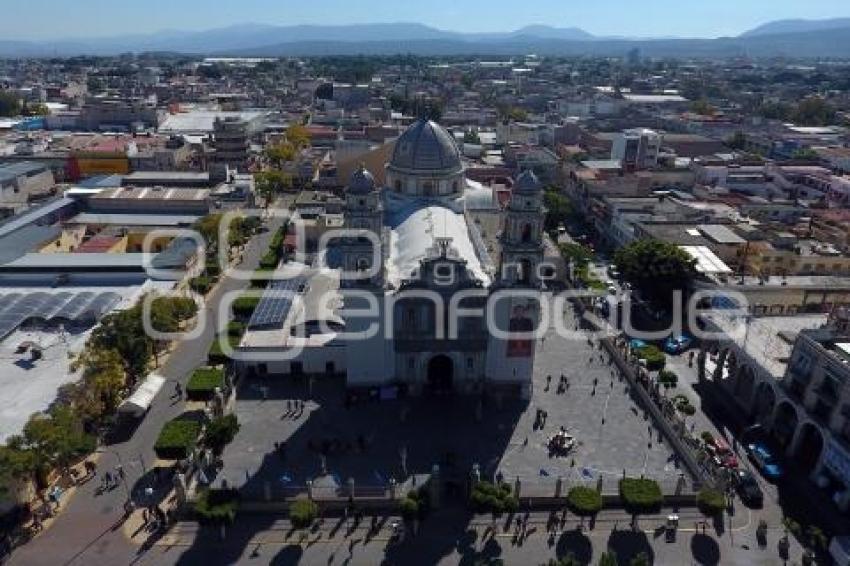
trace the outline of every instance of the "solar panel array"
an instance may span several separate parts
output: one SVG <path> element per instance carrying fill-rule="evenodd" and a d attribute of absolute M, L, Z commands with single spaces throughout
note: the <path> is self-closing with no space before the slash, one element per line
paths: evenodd
<path fill-rule="evenodd" d="M 254 328 L 282 326 L 288 315 L 295 296 L 305 289 L 307 282 L 307 277 L 299 276 L 288 279 L 271 281 L 262 296 L 249 322 L 249 328 Z"/>
<path fill-rule="evenodd" d="M 12 293 L 0 296 L 0 339 L 5 337 L 28 319 L 37 319 L 49 322 L 61 320 L 75 322 L 89 322 L 96 321 L 115 307 L 122 300 L 118 293 L 85 291 L 76 293 L 67 292 L 51 293 L 43 292 L 25 293 Z"/>

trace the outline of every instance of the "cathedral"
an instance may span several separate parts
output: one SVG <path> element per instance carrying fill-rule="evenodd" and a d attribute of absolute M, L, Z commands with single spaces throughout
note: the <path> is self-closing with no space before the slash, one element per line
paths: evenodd
<path fill-rule="evenodd" d="M 535 349 L 531 333 L 539 321 L 541 289 L 551 270 L 544 261 L 543 186 L 530 170 L 516 178 L 508 205 L 499 207 L 491 189 L 467 180 L 461 154 L 453 136 L 435 122 L 422 119 L 410 126 L 396 141 L 390 162 L 386 164 L 384 187 L 363 166 L 353 174 L 344 192 L 344 228 L 311 276 L 304 292 L 293 304 L 285 318 L 282 344 L 262 340 L 263 328 L 253 325 L 240 349 L 256 354 L 275 346 L 294 351 L 289 360 L 253 363 L 253 370 L 271 374 L 343 374 L 350 389 L 402 390 L 408 394 L 455 392 L 470 394 L 496 391 L 528 398 L 530 391 Z M 497 227 L 484 235 L 474 212 L 483 206 L 495 216 Z M 317 288 L 324 296 L 309 296 Z M 317 317 L 334 324 L 318 324 Z"/>

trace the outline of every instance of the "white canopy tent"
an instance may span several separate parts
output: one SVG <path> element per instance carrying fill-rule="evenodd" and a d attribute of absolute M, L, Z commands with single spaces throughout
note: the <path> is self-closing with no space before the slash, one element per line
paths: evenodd
<path fill-rule="evenodd" d="M 139 418 L 144 415 L 150 407 L 154 399 L 163 386 L 167 379 L 157 374 L 150 373 L 132 395 L 119 406 L 118 411 L 120 414 Z"/>

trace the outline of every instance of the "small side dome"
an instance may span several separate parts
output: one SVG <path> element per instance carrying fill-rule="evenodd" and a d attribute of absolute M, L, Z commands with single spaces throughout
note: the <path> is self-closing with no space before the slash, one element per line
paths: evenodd
<path fill-rule="evenodd" d="M 376 182 L 372 174 L 362 165 L 351 175 L 351 177 L 349 182 L 348 191 L 354 193 L 368 193 L 374 191 L 376 187 Z"/>
<path fill-rule="evenodd" d="M 519 176 L 516 180 L 513 191 L 519 193 L 536 193 L 542 191 L 543 187 L 542 184 L 532 170 L 526 170 L 519 175 Z"/>

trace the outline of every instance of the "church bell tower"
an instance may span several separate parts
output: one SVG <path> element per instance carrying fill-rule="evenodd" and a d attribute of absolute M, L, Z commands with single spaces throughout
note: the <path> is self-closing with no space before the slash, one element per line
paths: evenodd
<path fill-rule="evenodd" d="M 343 268 L 351 279 L 351 274 L 362 273 L 363 277 L 356 277 L 345 282 L 346 285 L 382 285 L 384 277 L 383 262 L 383 252 L 381 248 L 383 224 L 383 205 L 380 192 L 371 173 L 362 165 L 358 170 L 353 173 L 346 191 L 344 211 L 345 229 L 349 232 L 342 242 Z"/>
<path fill-rule="evenodd" d="M 500 280 L 504 285 L 537 288 L 541 285 L 540 270 L 544 255 L 544 247 L 543 242 L 545 209 L 543 199 L 543 186 L 532 171 L 527 170 L 517 178 L 506 213 L 505 225 L 501 238 Z"/>

